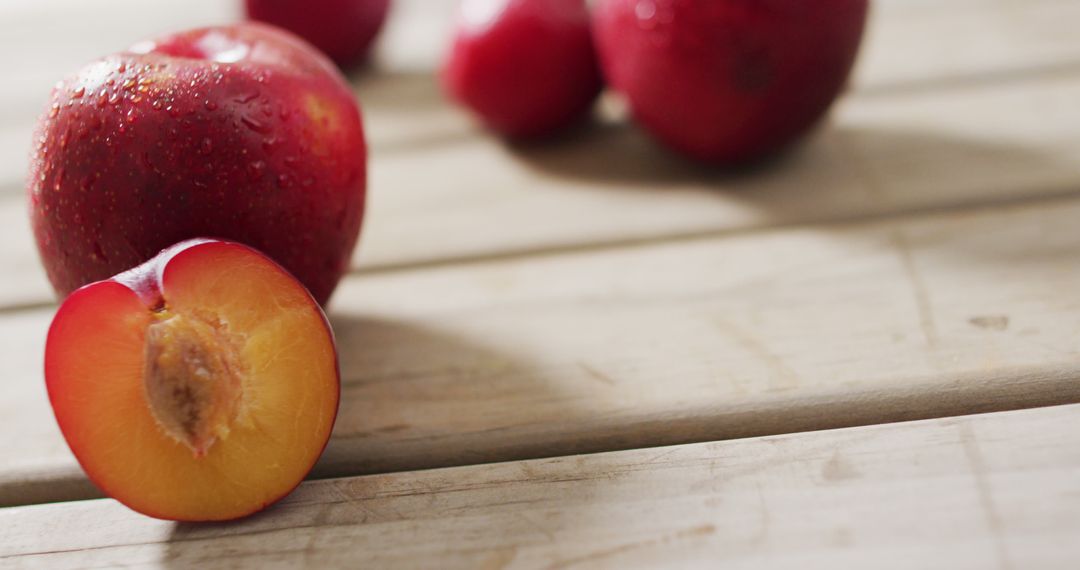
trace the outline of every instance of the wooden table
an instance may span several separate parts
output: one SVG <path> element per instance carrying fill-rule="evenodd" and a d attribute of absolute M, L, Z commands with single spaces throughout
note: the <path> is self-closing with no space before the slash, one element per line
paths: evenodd
<path fill-rule="evenodd" d="M 878 0 L 852 90 L 804 147 L 762 168 L 736 174 L 698 168 L 660 150 L 627 121 L 617 100 L 606 100 L 596 124 L 552 145 L 512 149 L 487 134 L 442 98 L 433 75 L 446 39 L 451 2 L 399 1 L 373 67 L 354 76 L 371 143 L 370 208 L 357 261 L 329 308 L 341 349 L 343 400 L 333 439 L 309 481 L 277 507 L 235 524 L 171 524 L 138 516 L 99 494 L 85 479 L 59 435 L 45 397 L 41 368 L 44 337 L 56 303 L 39 267 L 26 219 L 22 184 L 32 125 L 53 82 L 85 62 L 162 31 L 235 19 L 232 1 L 47 0 L 0 5 L 0 273 L 0 567 L 394 567 L 524 567 L 1075 568 L 1080 552 L 1080 103 L 1080 1 L 1060 0 Z"/>

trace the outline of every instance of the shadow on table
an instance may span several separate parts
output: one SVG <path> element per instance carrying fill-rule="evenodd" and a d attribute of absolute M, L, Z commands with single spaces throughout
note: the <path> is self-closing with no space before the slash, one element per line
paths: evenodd
<path fill-rule="evenodd" d="M 473 136 L 479 131 L 467 113 L 448 101 L 438 84 L 438 77 L 430 71 L 402 72 L 398 71 L 363 74 L 352 78 L 351 84 L 360 101 L 364 116 L 370 152 L 375 153 L 414 152 L 429 149 L 453 146 Z"/>
<path fill-rule="evenodd" d="M 730 209 L 717 209 L 717 221 L 687 229 L 685 235 L 695 236 L 798 225 L 848 241 L 854 240 L 850 225 L 896 219 L 896 228 L 920 215 L 960 215 L 998 206 L 1016 213 L 1031 204 L 1068 203 L 1080 195 L 1080 163 L 1052 144 L 1024 138 L 1023 145 L 1009 139 L 970 138 L 926 128 L 890 128 L 846 123 L 828 118 L 794 146 L 765 160 L 739 168 L 711 167 L 695 163 L 663 147 L 629 119 L 596 119 L 553 140 L 535 144 L 506 144 L 512 156 L 528 168 L 586 191 L 655 195 L 656 205 L 663 204 L 667 194 L 674 192 L 695 197 L 699 204 L 710 202 L 729 204 Z M 955 259 L 957 266 L 1008 262 L 1018 271 L 1027 263 L 1040 263 L 1025 252 L 1022 238 L 1025 227 L 997 228 L 1018 235 L 1014 243 L 991 248 L 974 236 L 941 243 L 932 235 L 906 237 L 898 230 L 893 244 L 901 251 L 934 243 L 940 255 Z M 1062 250 L 1079 245 L 1061 232 L 1042 239 L 1060 241 Z M 663 224 L 661 238 L 680 237 L 679 229 Z M 644 241 L 655 236 L 634 236 Z"/>
<path fill-rule="evenodd" d="M 998 201 L 1002 203 L 1075 195 L 1080 168 L 1043 150 L 994 142 L 941 136 L 930 132 L 823 126 L 803 145 L 756 168 L 735 172 L 709 169 L 689 163 L 658 148 L 634 126 L 615 124 L 587 127 L 552 145 L 512 146 L 518 161 L 553 176 L 638 192 L 678 186 L 755 208 L 770 225 L 830 220 L 860 221 L 877 216 L 898 220 L 880 232 L 853 232 L 843 224 L 826 224 L 813 228 L 827 237 L 860 246 L 896 248 L 896 262 L 906 264 L 920 311 L 933 311 L 933 292 L 915 278 L 922 262 L 951 265 L 952 289 L 962 292 L 993 284 L 991 270 L 1021 274 L 1025 263 L 1047 264 L 1024 249 L 1037 241 L 1010 237 L 1012 232 L 1031 231 L 1031 218 L 1013 227 L 998 227 L 965 213 L 946 229 L 906 217 L 905 212 L 934 212 Z M 313 474 L 324 477 L 431 468 L 587 451 L 574 442 L 543 440 L 543 418 L 551 419 L 550 406 L 560 406 L 567 421 L 587 419 L 586 403 L 573 401 L 558 388 L 569 374 L 542 368 L 493 338 L 455 333 L 453 320 L 467 317 L 448 313 L 443 327 L 338 312 L 331 319 L 338 337 L 343 379 L 341 408 L 335 436 Z M 268 563 L 302 556 L 316 544 L 316 530 L 338 524 L 363 525 L 364 511 L 305 509 L 302 491 L 290 500 L 241 522 L 210 525 L 175 525 L 165 560 L 189 566 L 207 546 L 201 538 L 220 537 L 214 555 L 247 553 Z M 693 434 L 686 442 L 652 441 L 637 425 L 635 447 L 731 438 L 731 426 L 707 417 L 683 431 Z M 1068 253 L 1080 246 L 1072 235 L 1047 235 L 1049 249 Z M 1014 317 L 1024 304 L 994 307 L 996 314 Z M 980 412 L 1011 408 L 1018 404 L 1003 400 Z M 1062 283 L 1068 283 L 1066 273 L 1074 254 L 1063 255 Z M 815 342 L 843 344 L 852 338 L 819 338 Z M 387 508 L 414 495 L 389 496 Z M 933 259 L 921 257 L 922 247 L 933 247 Z M 1033 187 L 1021 194 L 1015 191 L 1021 180 Z M 811 430 L 829 426 L 814 422 L 799 429 Z M 344 496 L 338 505 L 359 500 Z M 778 270 L 777 279 L 789 278 Z"/>
<path fill-rule="evenodd" d="M 705 165 L 684 157 L 651 138 L 645 130 L 627 119 L 605 119 L 597 118 L 550 139 L 532 142 L 506 142 L 506 146 L 520 162 L 537 171 L 572 180 L 588 180 L 606 183 L 615 190 L 647 189 L 657 184 L 694 182 L 702 185 L 737 186 L 740 182 L 808 166 L 820 168 L 822 147 L 843 147 L 839 152 L 876 162 L 891 160 L 917 169 L 919 160 L 951 158 L 959 168 L 974 164 L 993 165 L 1002 160 L 1030 168 L 1056 162 L 1055 158 L 1046 156 L 1044 149 L 1031 149 L 1001 141 L 962 138 L 926 130 L 880 128 L 844 125 L 826 120 L 793 145 L 777 153 L 746 165 L 731 167 Z"/>
<path fill-rule="evenodd" d="M 921 129 L 898 129 L 846 125 L 827 120 L 797 144 L 776 155 L 750 165 L 736 168 L 712 167 L 693 162 L 655 143 L 642 129 L 626 120 L 596 120 L 546 142 L 529 144 L 506 143 L 509 154 L 527 168 L 561 183 L 560 191 L 634 193 L 634 199 L 665 208 L 672 192 L 703 207 L 717 203 L 715 222 L 709 223 L 704 209 L 692 217 L 696 226 L 685 228 L 687 234 L 827 222 L 842 222 L 1036 199 L 1048 199 L 1076 193 L 1080 164 L 1054 154 L 1052 145 L 1019 145 L 1009 141 L 967 138 Z M 677 226 L 657 220 L 665 238 L 681 235 Z"/>
<path fill-rule="evenodd" d="M 313 474 L 320 477 L 419 469 L 513 459 L 516 445 L 529 443 L 528 438 L 516 443 L 514 434 L 529 429 L 534 410 L 511 408 L 525 394 L 539 406 L 559 402 L 567 418 L 575 416 L 574 404 L 562 397 L 557 378 L 548 376 L 525 356 L 491 338 L 475 338 L 455 331 L 453 319 L 467 318 L 461 315 L 448 316 L 445 328 L 336 312 L 330 317 L 338 339 L 342 376 L 342 402 L 334 436 Z"/>
<path fill-rule="evenodd" d="M 378 112 L 423 113 L 448 104 L 438 84 L 438 77 L 432 71 L 387 71 L 374 67 L 363 73 L 352 75 L 349 79 L 349 83 L 359 96 L 365 111 L 369 108 Z"/>
<path fill-rule="evenodd" d="M 558 177 L 579 181 L 597 182 L 621 190 L 649 190 L 661 185 L 676 183 L 722 184 L 731 183 L 766 172 L 786 157 L 785 153 L 737 168 L 715 168 L 683 158 L 654 141 L 638 126 L 627 120 L 605 120 L 597 117 L 547 139 L 536 141 L 503 141 L 513 156 L 532 169 Z"/>
<path fill-rule="evenodd" d="M 575 422 L 575 403 L 559 393 L 558 382 L 521 356 L 496 345 L 498 340 L 479 341 L 453 332 L 451 316 L 445 330 L 407 322 L 332 311 L 330 319 L 336 333 L 342 376 L 342 397 L 334 435 L 312 475 L 317 479 L 475 464 L 549 455 L 534 438 L 536 411 L 512 406 L 524 394 L 548 415 L 555 405 L 565 421 Z M 163 563 L 187 568 L 205 558 L 219 560 L 232 556 L 245 558 L 245 562 L 268 562 L 305 555 L 295 538 L 326 524 L 362 525 L 369 520 L 363 510 L 346 508 L 337 514 L 329 512 L 343 503 L 340 499 L 323 508 L 312 508 L 303 486 L 280 504 L 238 522 L 202 524 L 178 523 L 172 529 Z M 393 514 L 393 501 L 385 507 Z M 415 500 L 406 494 L 400 501 Z"/>

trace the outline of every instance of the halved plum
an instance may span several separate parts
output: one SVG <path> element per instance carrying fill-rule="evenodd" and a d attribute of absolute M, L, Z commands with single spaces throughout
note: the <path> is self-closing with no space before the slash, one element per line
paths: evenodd
<path fill-rule="evenodd" d="M 339 402 L 339 374 L 333 334 L 319 305 L 297 280 L 264 254 L 238 243 L 201 239 L 179 243 L 137 268 L 77 290 L 65 300 L 51 324 L 45 354 L 45 375 L 50 400 L 63 435 L 88 477 L 106 493 L 136 511 L 157 518 L 188 521 L 229 520 L 257 512 L 288 494 L 310 471 L 329 439 Z"/>

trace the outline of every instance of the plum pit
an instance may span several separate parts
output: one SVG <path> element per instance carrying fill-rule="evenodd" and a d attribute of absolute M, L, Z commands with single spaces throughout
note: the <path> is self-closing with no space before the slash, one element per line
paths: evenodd
<path fill-rule="evenodd" d="M 144 384 L 148 405 L 157 424 L 166 435 L 189 448 L 196 458 L 204 457 L 217 440 L 226 438 L 240 411 L 243 394 L 244 365 L 241 356 L 242 342 L 220 319 L 198 315 L 171 314 L 164 309 L 146 331 Z"/>

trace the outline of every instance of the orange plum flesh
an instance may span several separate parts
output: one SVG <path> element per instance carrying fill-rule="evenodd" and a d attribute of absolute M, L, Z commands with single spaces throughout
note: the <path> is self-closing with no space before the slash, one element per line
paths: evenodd
<path fill-rule="evenodd" d="M 48 393 L 63 436 L 90 479 L 108 495 L 140 513 L 163 519 L 190 521 L 229 520 L 257 512 L 288 494 L 308 474 L 329 439 L 339 401 L 339 374 L 333 336 L 322 310 L 303 286 L 273 261 L 245 245 L 215 240 L 194 240 L 172 247 L 136 269 L 76 290 L 61 306 L 48 333 L 45 368 Z"/>

